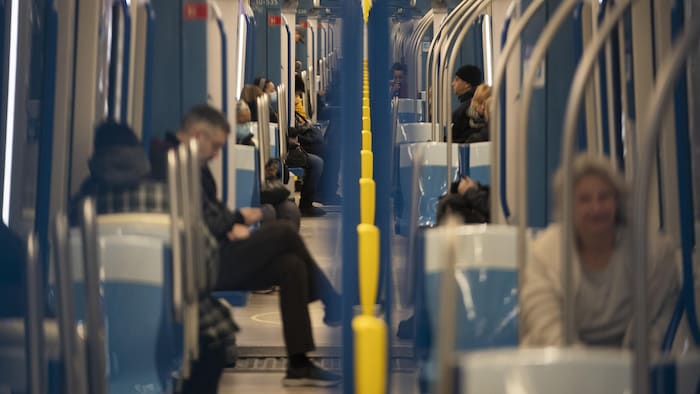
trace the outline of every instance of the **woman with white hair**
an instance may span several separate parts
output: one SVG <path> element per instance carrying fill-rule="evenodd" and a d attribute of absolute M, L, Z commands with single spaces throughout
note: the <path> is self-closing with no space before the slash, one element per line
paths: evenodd
<path fill-rule="evenodd" d="M 562 306 L 564 296 L 561 274 L 563 264 L 571 264 L 575 310 L 565 313 L 573 313 L 576 331 L 575 344 L 587 346 L 630 347 L 632 338 L 631 323 L 633 319 L 632 298 L 634 264 L 629 262 L 627 255 L 630 237 L 626 222 L 626 184 L 606 158 L 584 154 L 576 157 L 573 168 L 573 221 L 575 236 L 571 263 L 561 261 L 561 239 L 564 229 L 560 223 L 552 223 L 534 241 L 522 281 L 520 306 L 522 334 L 521 342 L 522 346 L 563 346 L 563 321 Z M 659 349 L 680 291 L 679 278 L 674 249 L 665 237 L 653 236 L 648 281 L 648 306 L 650 325 L 651 349 Z M 560 167 L 554 178 L 555 211 L 561 217 L 564 175 Z"/>

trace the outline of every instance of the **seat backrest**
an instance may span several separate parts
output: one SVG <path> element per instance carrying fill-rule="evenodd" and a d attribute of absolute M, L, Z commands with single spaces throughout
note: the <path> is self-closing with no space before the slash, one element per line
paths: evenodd
<path fill-rule="evenodd" d="M 99 261 L 101 268 L 101 283 L 108 345 L 108 370 L 110 391 L 115 392 L 136 386 L 160 388 L 172 369 L 178 367 L 178 361 L 181 357 L 181 338 L 176 337 L 181 327 L 174 322 L 172 298 L 173 287 L 172 258 L 170 251 L 170 217 L 166 214 L 117 214 L 98 216 Z M 70 253 L 76 286 L 75 295 L 83 294 L 81 289 L 83 285 L 82 248 L 79 229 L 72 229 L 70 236 Z M 80 319 L 83 301 L 77 296 L 76 316 Z"/>
<path fill-rule="evenodd" d="M 459 146 L 460 156 L 460 174 L 467 175 L 479 182 L 486 185 L 490 184 L 490 175 L 491 151 L 491 142 L 481 142 L 479 143 L 463 144 Z"/>
<path fill-rule="evenodd" d="M 517 226 L 480 224 L 459 226 L 453 229 L 442 227 L 427 230 L 425 236 L 425 302 L 433 327 L 437 328 L 442 323 L 438 321 L 440 301 L 441 275 L 447 264 L 450 233 L 454 234 L 457 249 L 456 258 L 457 298 L 454 302 L 458 305 L 458 312 L 456 316 L 457 336 L 455 345 L 459 349 L 474 349 L 505 346 L 516 346 L 518 342 L 517 308 L 518 304 L 517 292 L 518 288 L 516 251 L 517 247 Z"/>
<path fill-rule="evenodd" d="M 397 134 L 397 139 L 396 143 L 428 142 L 432 140 L 432 123 L 422 122 L 420 123 L 406 123 L 400 124 L 399 131 Z"/>
<path fill-rule="evenodd" d="M 419 99 L 400 98 L 396 101 L 398 102 L 397 107 L 398 119 L 399 123 L 424 122 L 424 101 Z"/>
<path fill-rule="evenodd" d="M 442 142 L 399 144 L 399 172 L 397 204 L 400 209 L 397 215 L 399 234 L 408 234 L 409 219 L 411 215 L 411 202 L 413 198 L 412 183 L 413 162 L 418 151 L 422 149 L 424 153 L 419 182 L 418 213 L 418 225 L 422 227 L 435 225 L 437 220 L 437 206 L 440 196 L 446 194 L 449 189 L 450 183 L 456 180 L 459 167 L 459 155 L 456 143 L 452 147 L 452 175 L 448 181 L 447 176 L 447 144 Z"/>
<path fill-rule="evenodd" d="M 272 158 L 279 157 L 279 146 L 278 123 L 269 123 L 270 139 L 270 157 Z M 251 122 L 251 131 L 253 134 L 258 147 L 259 147 L 260 141 L 258 127 L 258 122 Z"/>
<path fill-rule="evenodd" d="M 230 192 L 228 194 L 227 206 L 232 210 L 243 207 L 251 207 L 259 206 L 260 184 L 259 171 L 260 171 L 258 154 L 255 147 L 242 145 L 236 145 L 230 148 L 229 165 L 229 172 L 228 170 Z"/>
<path fill-rule="evenodd" d="M 622 393 L 631 392 L 631 355 L 628 351 L 569 348 L 546 348 L 544 349 L 508 349 L 484 351 L 468 353 L 460 358 L 460 374 L 465 392 L 503 394 L 514 392 L 528 392 L 544 394 L 567 393 L 577 394 L 592 393 Z"/>

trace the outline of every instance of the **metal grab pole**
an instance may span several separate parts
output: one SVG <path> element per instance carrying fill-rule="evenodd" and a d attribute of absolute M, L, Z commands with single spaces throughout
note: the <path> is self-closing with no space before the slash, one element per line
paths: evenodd
<path fill-rule="evenodd" d="M 439 141 L 439 131 L 438 124 L 439 120 L 439 111 L 440 107 L 438 101 L 440 91 L 438 76 L 439 67 L 438 63 L 440 59 L 440 49 L 442 44 L 443 34 L 446 34 L 451 29 L 454 18 L 461 13 L 462 9 L 466 7 L 470 0 L 468 0 L 457 5 L 457 7 L 442 20 L 439 31 L 434 33 L 428 53 L 426 72 L 426 81 L 429 81 L 429 86 L 432 90 L 429 95 L 431 102 L 431 120 L 433 131 L 433 141 Z"/>
<path fill-rule="evenodd" d="M 102 394 L 107 394 L 106 369 L 106 339 L 104 323 L 104 315 L 102 307 L 102 296 L 100 287 L 101 277 L 101 271 L 98 248 L 98 240 L 95 204 L 93 198 L 88 198 L 83 201 L 81 209 L 81 228 L 83 256 L 86 307 L 86 340 L 89 393 Z"/>
<path fill-rule="evenodd" d="M 450 87 L 454 68 L 454 63 L 451 59 L 456 59 L 456 55 L 459 51 L 459 45 L 455 45 L 457 40 L 461 38 L 460 45 L 476 18 L 477 11 L 485 9 L 484 3 L 488 4 L 491 0 L 473 0 L 470 2 L 465 2 L 465 9 L 461 13 L 458 20 L 454 21 L 454 26 L 464 27 L 460 29 L 455 28 L 451 30 L 446 40 L 442 42 L 441 49 L 440 68 L 447 72 L 447 76 L 444 71 L 441 74 L 442 78 L 439 80 L 441 97 L 442 119 L 441 123 L 444 127 L 448 127 L 451 122 L 451 106 L 447 104 L 451 102 L 451 91 Z M 450 68 L 450 62 L 452 62 L 452 68 Z M 449 134 L 451 134 L 449 130 L 445 130 Z"/>
<path fill-rule="evenodd" d="M 565 176 L 563 192 L 563 234 L 561 238 L 562 262 L 563 260 L 562 280 L 564 291 L 564 301 L 562 305 L 562 315 L 565 319 L 564 332 L 565 344 L 571 345 L 576 337 L 574 312 L 575 302 L 573 295 L 571 272 L 574 234 L 573 221 L 573 180 L 570 175 L 573 171 L 573 163 L 578 117 L 588 80 L 598 57 L 613 30 L 618 24 L 631 4 L 633 0 L 620 0 L 613 8 L 611 13 L 604 21 L 582 57 L 573 79 L 571 91 L 566 108 L 564 123 L 564 134 L 562 140 L 562 165 Z M 645 394 L 649 392 L 649 380 L 648 323 L 645 299 L 647 267 L 644 253 L 640 249 L 646 245 L 646 225 L 642 228 L 640 224 L 632 224 L 632 241 L 629 246 L 633 249 L 628 252 L 631 264 L 637 267 L 635 271 L 635 283 L 633 300 L 635 344 L 634 393 Z M 640 199 L 647 199 L 645 195 L 636 197 Z M 645 211 L 637 214 L 647 215 Z"/>
<path fill-rule="evenodd" d="M 47 379 L 46 378 L 44 356 L 44 313 L 42 269 L 40 265 L 40 248 L 37 234 L 31 233 L 27 239 L 26 274 L 25 282 L 26 288 L 26 306 L 25 329 L 27 380 L 28 393 L 33 394 L 44 394 Z"/>
<path fill-rule="evenodd" d="M 512 30 L 499 57 L 493 78 L 493 85 L 492 94 L 498 96 L 505 84 L 504 81 L 509 59 L 520 40 L 522 33 L 536 13 L 545 2 L 545 0 L 534 0 L 511 28 Z M 493 100 L 490 119 L 492 132 L 491 157 L 497 157 L 503 153 L 500 138 L 493 138 L 499 134 L 498 131 L 502 128 L 506 128 L 506 124 L 501 124 L 501 112 L 502 110 L 500 100 Z M 498 212 L 501 195 L 499 182 L 492 181 L 491 186 L 493 191 L 491 195 L 491 212 Z M 503 160 L 492 160 L 491 163 L 490 175 L 492 180 L 497 179 L 503 172 L 498 170 Z M 524 264 L 524 258 L 519 258 L 518 269 L 522 271 Z M 496 220 L 500 221 L 500 217 L 494 216 Z M 526 192 L 521 190 L 520 194 Z"/>
<path fill-rule="evenodd" d="M 650 255 L 647 231 L 650 185 L 653 160 L 639 161 L 640 167 L 634 183 L 633 206 L 632 239 L 630 255 L 630 262 L 638 265 L 639 269 L 635 270 L 634 307 L 635 377 L 635 393 L 647 394 L 649 387 L 649 357 L 648 342 L 649 322 L 646 309 L 648 268 Z M 670 54 L 658 72 L 656 82 L 653 88 L 648 108 L 661 108 L 668 103 L 674 90 L 676 81 L 683 71 L 689 55 L 697 50 L 697 46 L 700 39 L 700 23 L 687 24 L 684 33 L 678 37 Z M 641 150 L 641 157 L 653 157 L 662 131 L 661 122 L 664 111 L 649 111 L 645 116 L 641 135 L 644 140 Z M 693 315 L 695 311 L 687 308 L 692 329 L 697 330 L 696 319 Z M 691 281 L 691 287 L 693 278 L 684 278 Z M 690 302 L 695 302 L 691 297 Z"/>
<path fill-rule="evenodd" d="M 533 50 L 529 61 L 530 65 L 524 77 L 521 92 L 521 101 L 518 118 L 520 123 L 521 135 L 526 136 L 528 131 L 530 107 L 534 90 L 534 83 L 537 76 L 537 71 L 558 31 L 570 16 L 580 0 L 571 0 L 563 3 L 558 7 L 550 20 L 543 30 Z M 525 235 L 528 224 L 527 171 L 527 139 L 523 138 L 519 145 L 518 156 L 518 184 L 517 191 L 519 195 L 518 204 L 518 243 L 517 254 L 522 260 L 526 254 L 526 240 Z M 573 321 L 566 318 L 563 325 L 564 329 L 564 344 L 568 346 L 573 344 L 575 336 Z M 575 306 L 572 299 L 565 297 L 562 306 L 565 311 L 562 316 L 568 317 L 573 311 Z M 570 291 L 568 274 L 561 273 L 566 279 L 562 278 L 565 292 Z M 563 273 L 570 267 L 565 263 Z"/>
<path fill-rule="evenodd" d="M 283 100 L 279 100 L 279 97 L 283 97 L 286 93 L 284 84 L 277 85 L 278 107 L 278 131 L 280 159 L 285 161 L 287 150 L 287 129 L 288 131 L 286 109 Z"/>
<path fill-rule="evenodd" d="M 69 229 L 67 216 L 60 211 L 55 218 L 53 233 L 54 266 L 56 278 L 57 304 L 57 314 L 59 322 L 59 328 L 61 348 L 61 356 L 64 366 L 63 373 L 64 381 L 63 388 L 66 393 L 85 394 L 84 371 L 80 366 L 80 362 L 77 333 L 75 323 L 72 268 L 69 256 L 68 235 Z"/>
<path fill-rule="evenodd" d="M 469 29 L 476 20 L 480 13 L 485 11 L 490 5 L 492 0 L 476 0 L 472 3 L 472 7 L 466 11 L 461 19 L 459 24 L 466 27 L 460 30 L 457 35 L 456 39 L 452 42 L 452 34 L 448 40 L 448 44 L 452 44 L 453 48 L 448 61 L 445 65 L 446 71 L 443 75 L 444 91 L 444 100 L 450 100 L 449 84 L 451 79 L 450 76 L 453 75 L 458 52 L 457 48 L 461 45 Z M 447 130 L 447 184 L 450 185 L 452 170 L 452 150 L 453 136 L 451 130 Z M 445 113 L 446 119 L 451 115 Z M 456 29 L 453 33 L 454 35 L 457 31 Z M 466 23 L 462 22 L 466 19 Z M 446 105 L 444 108 L 448 108 Z"/>

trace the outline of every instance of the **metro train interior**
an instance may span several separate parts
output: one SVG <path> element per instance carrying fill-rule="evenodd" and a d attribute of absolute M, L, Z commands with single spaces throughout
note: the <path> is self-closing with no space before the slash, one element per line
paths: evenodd
<path fill-rule="evenodd" d="M 700 394 L 700 265 L 695 245 L 700 221 L 700 41 L 700 0 L 0 0 L 0 394 L 211 393 L 571 393 Z"/>

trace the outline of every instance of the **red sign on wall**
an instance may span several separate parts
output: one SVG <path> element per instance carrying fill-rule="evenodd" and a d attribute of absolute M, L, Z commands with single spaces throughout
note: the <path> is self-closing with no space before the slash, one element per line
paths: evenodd
<path fill-rule="evenodd" d="M 308 28 L 309 24 L 308 21 L 303 21 L 299 23 L 298 22 L 298 26 L 303 27 L 304 29 Z"/>
<path fill-rule="evenodd" d="M 280 26 L 282 22 L 282 19 L 280 15 L 270 15 L 268 18 L 268 24 L 272 26 Z"/>
<path fill-rule="evenodd" d="M 185 3 L 183 6 L 183 20 L 187 21 L 208 20 L 208 15 L 209 5 L 205 2 L 201 3 Z"/>

